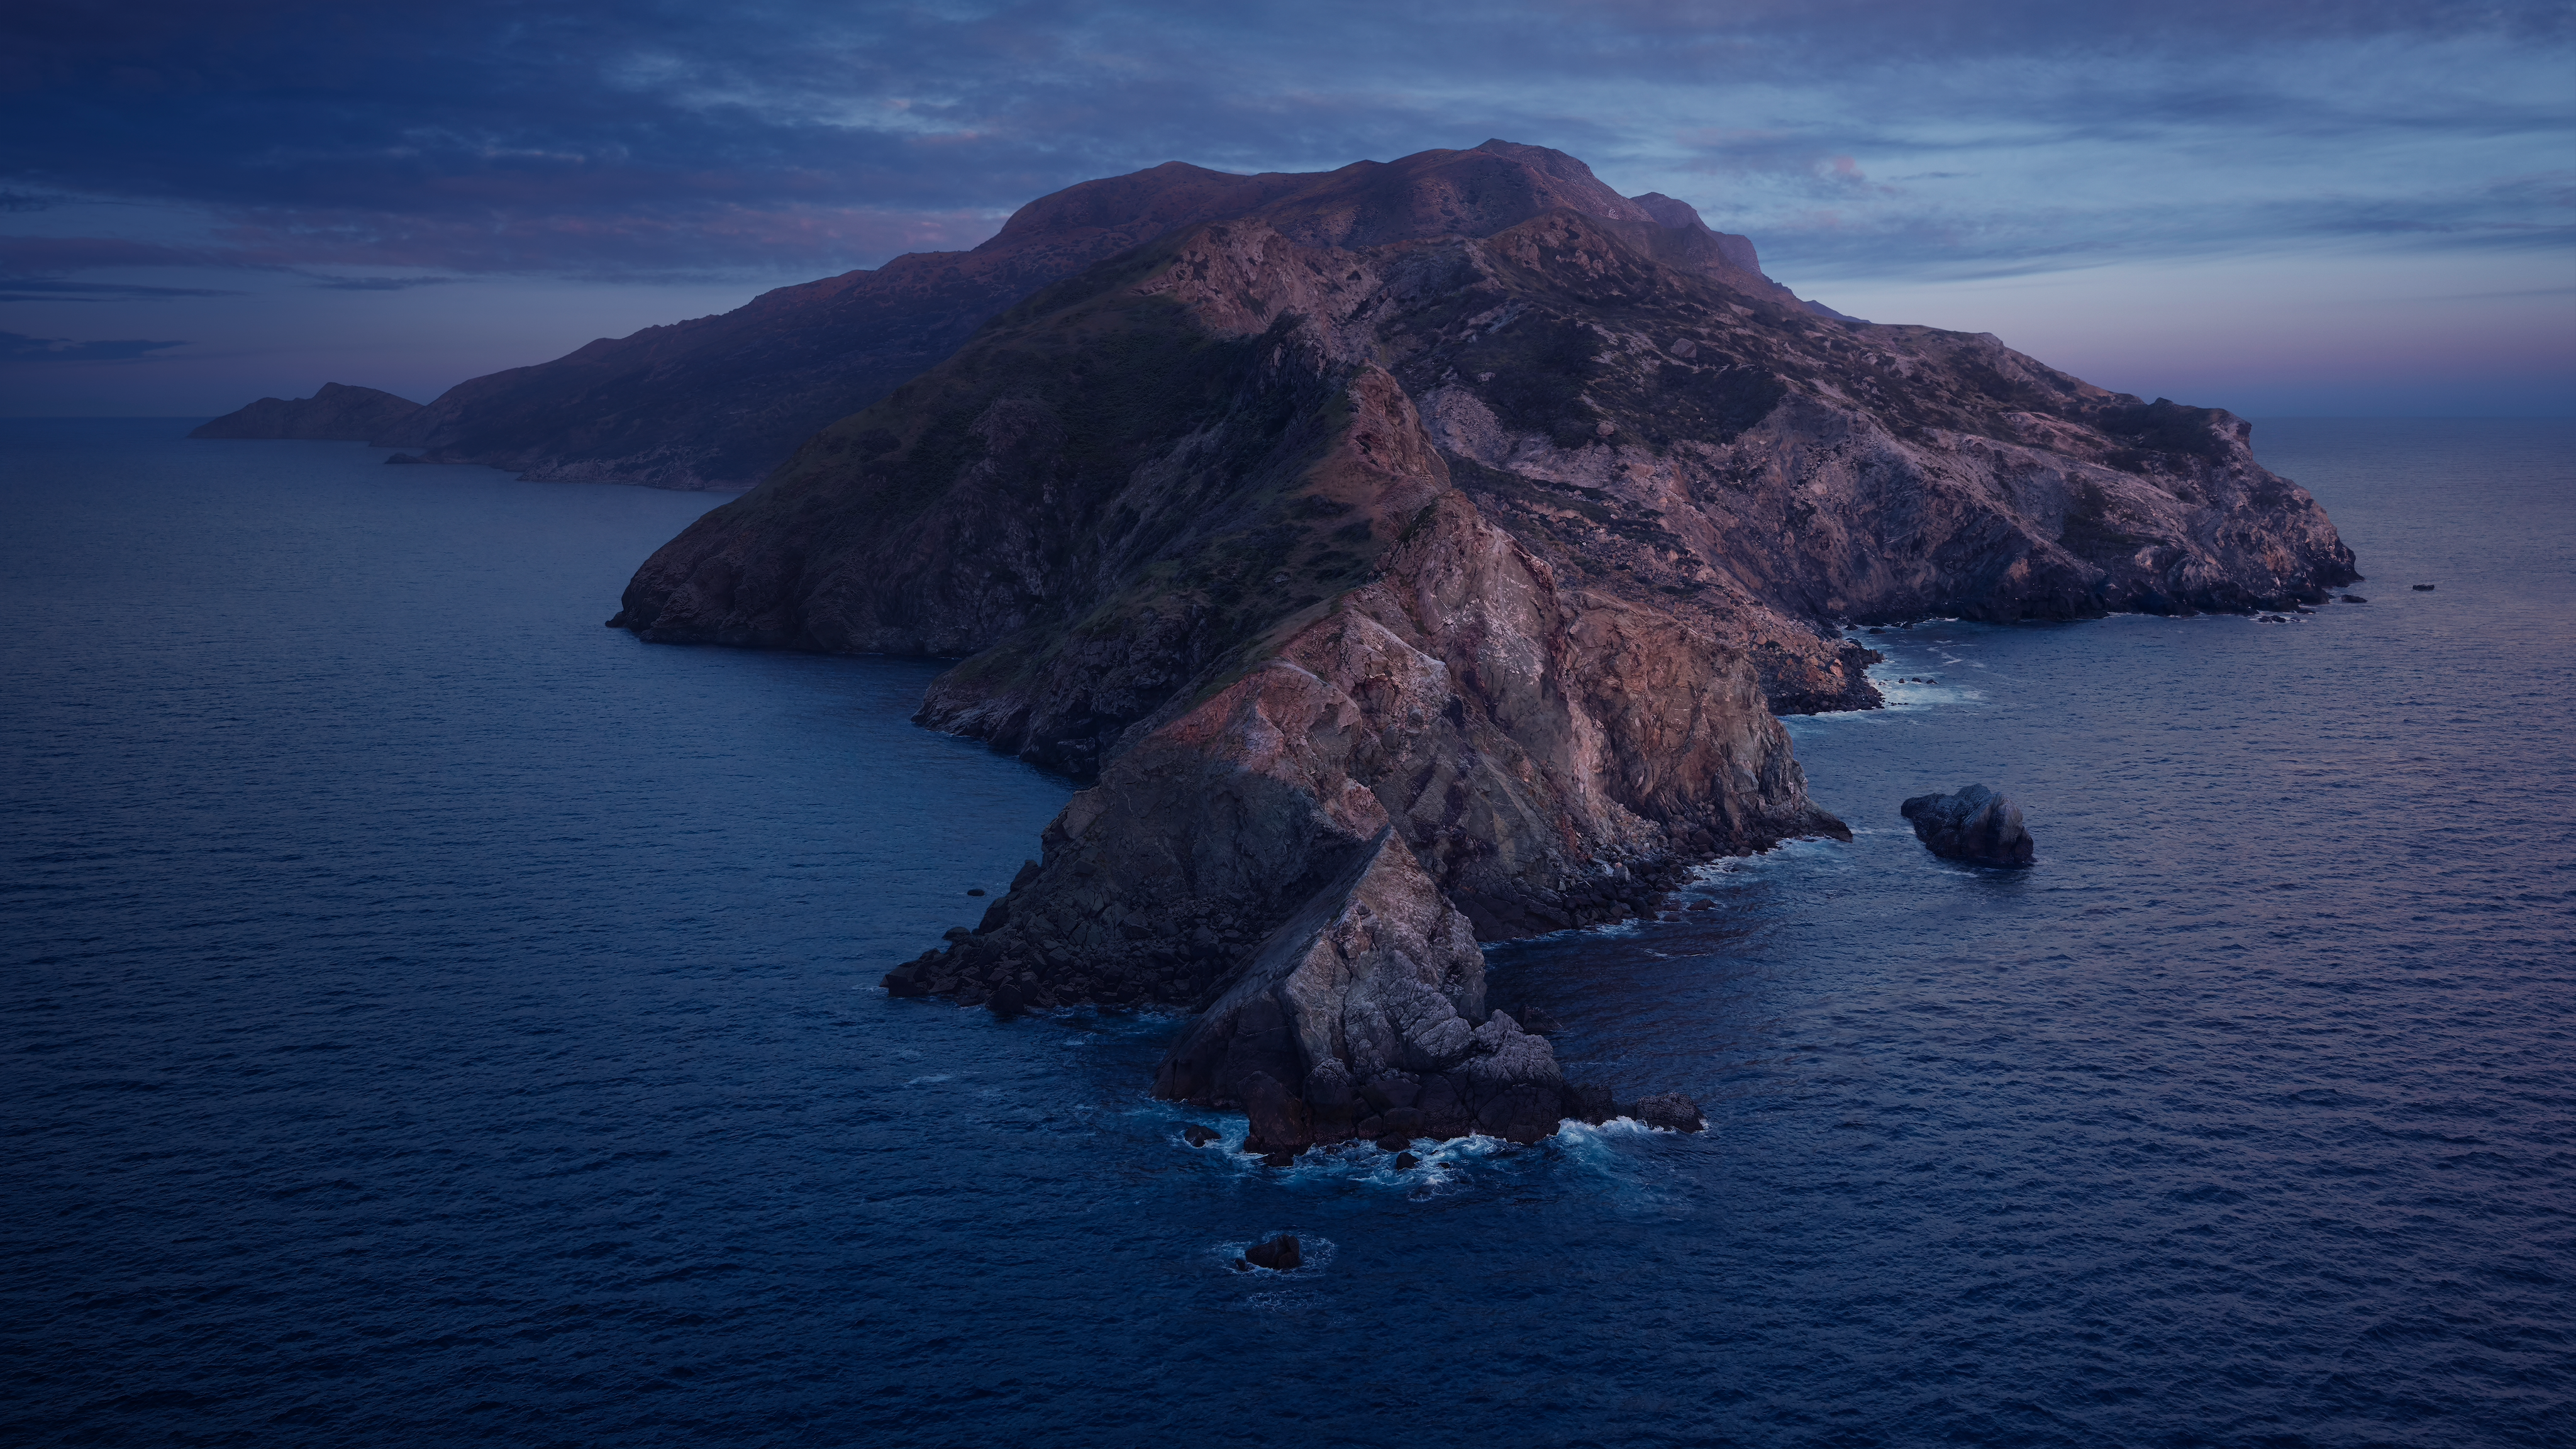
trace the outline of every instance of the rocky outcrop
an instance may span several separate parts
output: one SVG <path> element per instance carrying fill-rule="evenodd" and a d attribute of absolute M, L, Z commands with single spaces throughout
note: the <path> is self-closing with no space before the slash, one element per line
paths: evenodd
<path fill-rule="evenodd" d="M 1281 1272 L 1294 1271 L 1302 1265 L 1301 1244 L 1296 1236 L 1283 1234 L 1249 1247 L 1236 1260 L 1237 1269 L 1259 1268 Z"/>
<path fill-rule="evenodd" d="M 1904 800 L 1900 813 L 1912 824 L 1917 838 L 1938 856 L 1980 865 L 2002 867 L 2027 867 L 2034 861 L 2034 845 L 2018 806 L 1981 785 L 1971 785 L 1953 794 L 1929 794 Z"/>
<path fill-rule="evenodd" d="M 421 409 L 421 405 L 380 390 L 326 382 L 311 399 L 264 398 L 193 429 L 188 437 L 204 439 L 251 439 L 367 442 Z"/>
<path fill-rule="evenodd" d="M 1774 289 L 1720 236 L 1597 186 L 1572 158 L 1495 144 L 1413 167 L 1352 168 L 1238 218 L 1188 228 L 1063 281 L 1000 316 L 950 359 L 816 436 L 758 490 L 703 517 L 640 568 L 613 623 L 656 641 L 967 656 L 930 689 L 921 719 L 1089 778 L 979 927 L 887 974 L 894 994 L 1193 1010 L 1157 1079 L 1164 1095 L 1248 1112 L 1256 1151 L 1478 1130 L 1519 1140 L 1616 1110 L 1606 1094 L 1567 1084 L 1547 1041 L 1486 1004 L 1478 943 L 1638 914 L 1693 860 L 1844 829 L 1810 802 L 1775 710 L 1875 704 L 1846 620 L 1949 614 L 2005 619 L 2294 601 L 2350 576 L 2350 558 L 2309 496 L 2256 466 L 2232 417 L 2103 392 L 1976 336 L 1837 321 Z M 1675 1130 L 1700 1122 L 1688 1103 L 1649 1098 L 1632 1110 Z"/>

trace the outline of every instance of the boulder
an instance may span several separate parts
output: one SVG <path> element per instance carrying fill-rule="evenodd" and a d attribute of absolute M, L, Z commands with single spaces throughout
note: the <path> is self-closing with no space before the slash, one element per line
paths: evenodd
<path fill-rule="evenodd" d="M 1918 839 L 1937 855 L 1974 864 L 2001 867 L 2027 867 L 2033 863 L 2034 847 L 2018 806 L 1981 785 L 1971 785 L 1953 794 L 1933 794 L 1909 798 L 1902 803 L 1901 814 L 1912 824 Z"/>
<path fill-rule="evenodd" d="M 1705 1127 L 1705 1118 L 1694 1101 L 1681 1093 L 1665 1093 L 1644 1098 L 1635 1103 L 1627 1114 L 1651 1127 L 1680 1132 L 1699 1132 Z"/>
<path fill-rule="evenodd" d="M 1183 1139 L 1192 1147 L 1203 1147 L 1221 1139 L 1221 1133 L 1202 1124 L 1192 1123 L 1183 1127 L 1182 1132 Z"/>
<path fill-rule="evenodd" d="M 1295 1236 L 1282 1234 L 1245 1250 L 1242 1260 L 1254 1266 L 1280 1272 L 1292 1271 L 1300 1267 L 1302 1262 L 1299 1240 Z"/>

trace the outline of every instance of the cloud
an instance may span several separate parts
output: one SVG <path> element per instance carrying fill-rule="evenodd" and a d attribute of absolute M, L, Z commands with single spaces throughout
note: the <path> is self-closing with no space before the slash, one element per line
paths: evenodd
<path fill-rule="evenodd" d="M 213 288 L 173 287 L 55 279 L 0 277 L 0 301 L 140 300 L 244 295 L 241 291 Z"/>
<path fill-rule="evenodd" d="M 935 6 L 766 2 L 716 8 L 469 0 L 374 18 L 316 0 L 132 1 L 113 10 L 21 6 L 0 24 L 0 182 L 61 212 L 106 199 L 162 207 L 166 224 L 84 239 L 0 238 L 0 267 L 37 276 L 146 265 L 626 278 L 830 272 L 908 251 L 972 246 L 1022 201 L 1076 181 L 1180 158 L 1228 170 L 1313 169 L 1501 135 L 1576 151 L 1629 191 L 1668 190 L 1803 267 L 1931 271 L 2243 246 L 2246 217 L 2285 226 L 2284 245 L 2365 213 L 2479 246 L 2544 235 L 2563 199 L 2467 197 L 2466 180 L 2532 172 L 2576 137 L 2563 79 L 2576 50 L 2576 7 L 2557 0 L 2471 6 L 2379 0 L 2181 0 L 2154 8 L 2064 4 L 2059 0 L 1741 0 L 1723 7 L 1677 0 L 1442 0 L 1415 6 L 1316 0 L 1292 10 L 1084 0 L 967 0 Z"/>
<path fill-rule="evenodd" d="M 155 352 L 187 345 L 184 341 L 149 341 L 143 340 L 81 341 L 41 338 L 10 332 L 0 332 L 0 363 L 131 361 Z"/>
<path fill-rule="evenodd" d="M 465 279 L 453 277 L 427 276 L 398 278 L 377 276 L 373 277 L 320 277 L 310 282 L 311 286 L 324 289 L 362 291 L 397 291 L 420 287 L 451 284 Z"/>

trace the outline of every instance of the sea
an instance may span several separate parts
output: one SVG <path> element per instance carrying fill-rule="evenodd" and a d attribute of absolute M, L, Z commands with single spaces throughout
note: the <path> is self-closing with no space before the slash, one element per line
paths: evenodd
<path fill-rule="evenodd" d="M 1857 636 L 1885 652 L 1890 708 L 1789 723 L 1815 797 L 1856 832 L 1704 870 L 1668 919 L 1493 948 L 1492 999 L 1553 1017 L 1569 1069 L 1630 1093 L 1678 1088 L 1705 1105 L 1704 1134 L 1574 1125 L 1530 1148 L 1468 1139 L 1404 1169 L 1370 1146 L 1275 1171 L 1233 1151 L 1244 1123 L 1146 1095 L 1175 1016 L 988 1012 L 887 997 L 877 981 L 1002 890 L 1074 783 L 908 722 L 938 662 L 651 646 L 604 626 L 634 565 L 718 498 L 383 462 L 358 444 L 186 441 L 187 419 L 0 421 L 0 863 L 0 1441 L 13 1445 L 1036 1446 L 2459 1446 L 2576 1444 L 2576 421 L 2258 420 L 2256 453 L 2323 501 L 2368 577 L 2312 614 L 1993 626 L 1937 620 Z M 1991 872 L 1933 859 L 1897 815 L 1902 798 L 1974 782 L 2018 801 L 2038 844 L 2035 869 Z M 1245 1245 L 1296 1234 L 1294 1272 L 1236 1270 Z"/>

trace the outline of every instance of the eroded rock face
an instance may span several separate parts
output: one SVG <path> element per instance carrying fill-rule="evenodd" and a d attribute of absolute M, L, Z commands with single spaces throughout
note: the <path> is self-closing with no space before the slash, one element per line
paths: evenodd
<path fill-rule="evenodd" d="M 369 442 L 420 410 L 421 405 L 380 390 L 326 382 L 311 399 L 262 398 L 226 416 L 213 419 L 190 432 L 190 438 L 296 440 Z"/>
<path fill-rule="evenodd" d="M 2033 864 L 2035 848 L 2019 807 L 1982 785 L 1971 785 L 1953 794 L 1929 794 L 1904 800 L 1900 813 L 1912 824 L 1917 838 L 1937 855 L 1974 864 L 2003 867 L 2025 867 Z"/>

